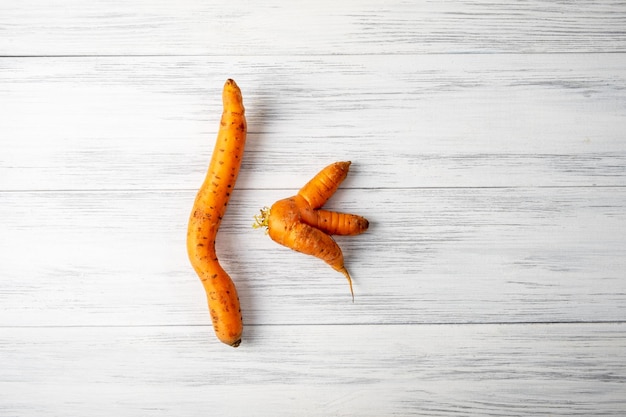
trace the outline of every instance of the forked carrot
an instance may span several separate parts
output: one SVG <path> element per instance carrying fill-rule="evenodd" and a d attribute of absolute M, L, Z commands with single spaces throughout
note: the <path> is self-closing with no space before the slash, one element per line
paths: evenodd
<path fill-rule="evenodd" d="M 240 345 L 243 328 L 239 299 L 235 285 L 230 277 L 222 267 L 217 258 L 215 244 L 216 236 L 239 172 L 246 139 L 247 128 L 241 91 L 235 82 L 230 79 L 225 82 L 222 95 L 223 103 L 223 112 L 215 145 L 206 176 L 196 196 L 188 223 L 187 242 L 188 255 L 192 266 L 202 282 L 207 296 L 208 304 L 214 330 L 219 340 L 235 348 Z"/>
<path fill-rule="evenodd" d="M 276 202 L 269 209 L 265 208 L 261 210 L 261 214 L 255 217 L 255 227 L 266 227 L 270 238 L 276 242 L 293 250 L 319 258 L 344 275 L 348 281 L 353 299 L 354 295 L 351 277 L 344 265 L 344 258 L 341 250 L 331 235 L 357 235 L 367 230 L 369 223 L 364 217 L 352 214 L 329 211 L 321 209 L 324 203 L 332 196 L 346 176 L 351 162 L 337 162 L 326 167 L 317 174 L 293 196 Z"/>

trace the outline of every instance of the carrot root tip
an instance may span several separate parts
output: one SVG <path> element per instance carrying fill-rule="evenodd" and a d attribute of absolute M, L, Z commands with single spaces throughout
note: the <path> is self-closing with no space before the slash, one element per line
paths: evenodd
<path fill-rule="evenodd" d="M 351 294 L 352 298 L 352 302 L 354 303 L 354 294 L 352 280 L 350 276 L 350 275 L 345 267 L 341 267 L 343 268 L 339 271 L 346 277 L 348 281 Z"/>

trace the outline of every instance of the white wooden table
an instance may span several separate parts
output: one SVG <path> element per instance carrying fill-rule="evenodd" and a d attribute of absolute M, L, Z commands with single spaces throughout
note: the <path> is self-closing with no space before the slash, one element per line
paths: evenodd
<path fill-rule="evenodd" d="M 429 1 L 263 1 L 24 0 L 0 2 L 0 416 L 287 416 L 622 415 L 626 413 L 626 4 L 618 1 L 551 2 Z M 213 335 L 202 286 L 189 265 L 185 250 L 186 223 L 193 198 L 205 172 L 218 128 L 221 86 L 231 76 L 242 87 L 250 132 L 240 176 L 218 238 L 219 257 L 239 288 L 245 326 L 243 344 L 237 350 L 219 343 Z M 353 305 L 345 279 L 321 261 L 285 249 L 251 226 L 253 216 L 263 206 L 292 194 L 323 166 L 340 159 L 353 161 L 349 177 L 326 207 L 360 214 L 371 220 L 371 229 L 362 236 L 338 238 L 356 286 Z"/>

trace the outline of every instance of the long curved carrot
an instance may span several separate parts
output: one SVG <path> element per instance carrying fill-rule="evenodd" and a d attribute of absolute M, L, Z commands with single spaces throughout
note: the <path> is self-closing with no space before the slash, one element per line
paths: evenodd
<path fill-rule="evenodd" d="M 222 95 L 223 103 L 223 112 L 215 145 L 206 176 L 196 196 L 188 223 L 187 242 L 187 251 L 192 266 L 202 282 L 206 293 L 213 326 L 219 340 L 235 348 L 240 345 L 243 328 L 239 299 L 235 285 L 218 260 L 215 247 L 216 236 L 239 172 L 246 139 L 247 127 L 241 91 L 235 82 L 230 79 L 225 82 Z"/>
<path fill-rule="evenodd" d="M 344 258 L 341 250 L 331 235 L 357 235 L 367 230 L 369 226 L 368 220 L 358 215 L 329 211 L 321 209 L 323 205 L 333 194 L 347 175 L 350 161 L 334 163 L 324 168 L 293 196 L 277 201 L 268 209 L 261 210 L 261 214 L 255 217 L 255 227 L 266 227 L 270 238 L 276 242 L 293 250 L 316 257 L 324 261 L 334 269 L 340 272 L 347 278 L 353 298 L 354 294 L 350 275 L 344 265 Z"/>

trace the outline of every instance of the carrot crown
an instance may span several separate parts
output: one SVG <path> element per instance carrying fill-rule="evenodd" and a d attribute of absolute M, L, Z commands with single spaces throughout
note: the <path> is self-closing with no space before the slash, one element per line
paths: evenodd
<path fill-rule="evenodd" d="M 264 208 L 260 209 L 260 213 L 256 215 L 252 216 L 254 217 L 254 222 L 251 226 L 256 229 L 261 228 L 265 228 L 267 234 L 267 230 L 269 226 L 269 222 L 270 208 L 268 207 L 262 207 Z"/>

